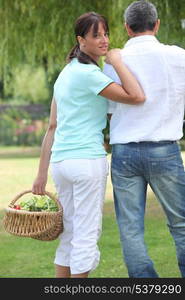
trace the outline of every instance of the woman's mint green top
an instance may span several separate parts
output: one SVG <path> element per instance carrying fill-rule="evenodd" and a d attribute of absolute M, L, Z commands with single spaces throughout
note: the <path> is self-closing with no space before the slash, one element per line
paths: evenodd
<path fill-rule="evenodd" d="M 98 94 L 108 85 L 114 81 L 106 76 L 99 67 L 93 64 L 86 64 L 80 63 L 75 57 L 70 63 L 66 65 L 59 75 L 54 85 L 54 96 L 57 107 L 57 127 L 55 131 L 54 142 L 52 147 L 51 162 L 57 162 L 62 160 L 84 158 L 90 159 L 102 157 L 106 155 L 106 152 L 103 145 L 104 141 L 104 137 L 102 131 L 106 126 L 107 114 L 107 99 L 99 95 Z"/>

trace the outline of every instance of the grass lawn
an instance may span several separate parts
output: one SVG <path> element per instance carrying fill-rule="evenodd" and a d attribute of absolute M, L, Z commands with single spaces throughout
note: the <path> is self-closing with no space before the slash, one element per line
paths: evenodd
<path fill-rule="evenodd" d="M 33 239 L 16 237 L 5 232 L 1 221 L 0 224 L 0 234 L 1 238 L 0 257 L 0 277 L 28 278 L 45 277 L 50 278 L 55 277 L 53 261 L 56 248 L 58 244 L 57 240 L 48 242 L 38 241 Z M 38 148 L 5 148 L 0 148 L 0 176 L 1 180 L 0 185 L 0 220 L 2 220 L 4 213 L 4 209 L 17 194 L 23 191 L 31 188 L 34 179 L 37 171 L 39 150 Z M 148 190 L 148 199 L 146 211 L 145 231 L 145 238 L 150 256 L 153 260 L 160 277 L 167 277 L 171 278 L 180 277 L 176 259 L 174 244 L 167 228 L 165 218 L 161 209 L 152 192 Z M 99 243 L 101 254 L 101 260 L 97 269 L 89 275 L 93 278 L 105 277 L 112 278 L 117 277 L 124 278 L 128 277 L 127 271 L 123 262 L 117 226 L 113 207 L 111 182 L 109 176 L 104 209 L 103 226 L 102 236 Z M 51 192 L 56 192 L 51 178 L 49 175 L 47 190 Z"/>

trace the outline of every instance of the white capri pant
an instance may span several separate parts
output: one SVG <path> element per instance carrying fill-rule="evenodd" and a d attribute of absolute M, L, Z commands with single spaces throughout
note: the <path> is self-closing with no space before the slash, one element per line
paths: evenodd
<path fill-rule="evenodd" d="M 51 174 L 56 187 L 59 199 L 63 207 L 63 215 L 64 229 L 63 233 L 59 236 L 60 242 L 57 248 L 54 263 L 63 266 L 69 266 L 72 274 L 78 274 L 94 270 L 99 263 L 100 258 L 100 254 L 97 243 L 102 230 L 102 212 L 105 193 L 106 183 L 108 172 L 108 162 L 106 157 L 95 159 L 70 159 L 55 163 L 51 163 Z"/>

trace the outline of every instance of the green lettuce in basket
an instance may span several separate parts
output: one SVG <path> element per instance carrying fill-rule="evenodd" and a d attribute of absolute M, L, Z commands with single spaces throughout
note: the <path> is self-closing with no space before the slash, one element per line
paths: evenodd
<path fill-rule="evenodd" d="M 20 209 L 30 211 L 58 211 L 58 209 L 57 205 L 54 200 L 45 195 L 43 196 L 31 196 L 33 197 L 27 200 L 23 201 L 20 202 Z"/>

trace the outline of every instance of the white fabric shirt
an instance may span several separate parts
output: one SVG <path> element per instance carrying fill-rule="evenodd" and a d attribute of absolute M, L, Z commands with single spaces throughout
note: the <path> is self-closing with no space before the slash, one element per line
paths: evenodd
<path fill-rule="evenodd" d="M 185 100 L 185 50 L 179 47 L 161 44 L 153 35 L 144 35 L 132 38 L 127 42 L 121 52 L 122 59 L 139 81 L 145 93 L 146 99 L 144 103 L 137 105 L 132 105 L 117 103 L 109 100 L 109 113 L 113 113 L 110 123 L 110 144 L 124 143 L 146 141 L 161 141 L 170 140 L 172 141 L 181 139 L 183 135 L 183 124 Z M 110 77 L 116 82 L 122 84 L 112 65 L 105 64 L 103 72 Z"/>

